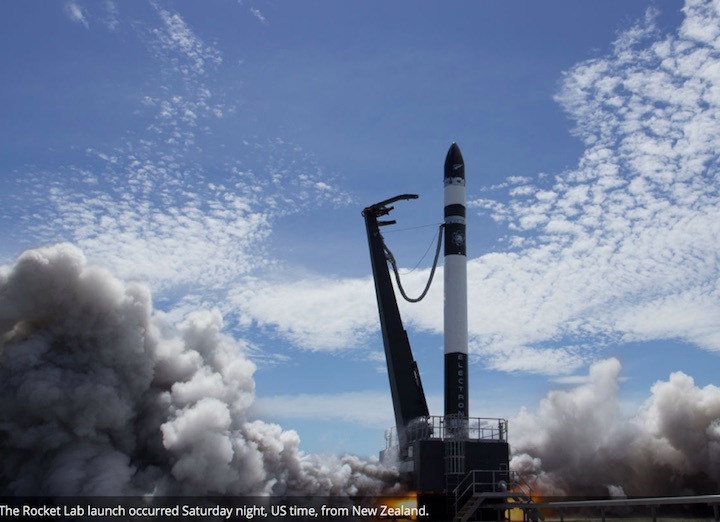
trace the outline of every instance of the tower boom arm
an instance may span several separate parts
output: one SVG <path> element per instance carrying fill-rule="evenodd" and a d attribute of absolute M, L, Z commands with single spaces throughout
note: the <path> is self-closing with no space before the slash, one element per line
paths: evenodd
<path fill-rule="evenodd" d="M 407 442 L 407 429 L 411 422 L 419 417 L 429 417 L 429 412 L 417 365 L 413 358 L 409 341 L 403 325 L 393 287 L 386 257 L 383 238 L 378 227 L 395 222 L 379 222 L 377 218 L 387 215 L 394 208 L 387 206 L 399 200 L 417 199 L 417 195 L 403 194 L 368 207 L 362 211 L 366 226 L 373 274 L 388 372 L 395 416 L 396 426 L 400 445 L 404 447 Z"/>

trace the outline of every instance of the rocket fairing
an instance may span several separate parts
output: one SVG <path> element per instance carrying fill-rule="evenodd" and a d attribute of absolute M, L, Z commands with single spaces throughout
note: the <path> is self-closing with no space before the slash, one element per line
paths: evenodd
<path fill-rule="evenodd" d="M 457 144 L 453 142 L 448 151 L 444 166 L 444 347 L 445 369 L 445 415 L 457 415 L 467 418 L 469 410 L 468 401 L 468 326 L 467 303 L 466 214 L 465 166 L 461 152 Z"/>

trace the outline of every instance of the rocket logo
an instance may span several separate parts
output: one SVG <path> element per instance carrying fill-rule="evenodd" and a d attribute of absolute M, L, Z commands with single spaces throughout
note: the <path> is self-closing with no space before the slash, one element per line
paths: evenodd
<path fill-rule="evenodd" d="M 454 170 L 458 170 L 463 167 L 463 164 L 461 163 L 456 163 L 458 164 L 453 164 L 452 169 Z"/>
<path fill-rule="evenodd" d="M 463 245 L 465 241 L 464 235 L 461 232 L 457 231 L 452 234 L 452 243 L 458 246 Z"/>

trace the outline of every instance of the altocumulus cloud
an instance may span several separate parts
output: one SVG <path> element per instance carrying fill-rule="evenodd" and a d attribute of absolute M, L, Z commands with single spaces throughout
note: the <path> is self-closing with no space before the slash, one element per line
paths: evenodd
<path fill-rule="evenodd" d="M 219 48 L 200 37 L 180 14 L 155 2 L 150 5 L 156 17 L 128 23 L 115 3 L 107 3 L 104 10 L 111 11 L 113 22 L 105 25 L 114 30 L 121 26 L 144 45 L 140 51 L 152 56 L 159 67 L 158 75 L 150 75 L 134 110 L 139 128 L 119 139 L 115 146 L 85 148 L 85 161 L 41 171 L 31 165 L 17 182 L 16 208 L 7 210 L 8 216 L 25 216 L 22 234 L 48 244 L 63 240 L 78 245 L 89 259 L 101 262 L 122 278 L 147 281 L 161 295 L 191 295 L 200 288 L 209 301 L 222 305 L 225 289 L 259 267 L 271 264 L 262 247 L 277 219 L 310 206 L 345 204 L 348 198 L 318 164 L 298 146 L 279 137 L 243 138 L 233 133 L 231 149 L 223 141 L 228 137 L 217 130 L 237 116 L 235 100 L 237 93 L 229 94 L 216 79 L 234 66 L 226 63 Z M 74 2 L 68 3 L 68 11 L 90 18 L 92 5 L 83 10 Z"/>
<path fill-rule="evenodd" d="M 654 25 L 654 14 L 651 10 L 644 21 L 618 37 L 611 55 L 581 63 L 566 73 L 557 99 L 576 122 L 575 131 L 587 147 L 576 169 L 536 185 L 525 183 L 510 189 L 515 196 L 507 205 L 478 200 L 475 205 L 488 208 L 494 217 L 514 231 L 515 251 L 478 260 L 483 269 L 493 262 L 498 267 L 481 280 L 501 304 L 494 311 L 486 307 L 475 319 L 486 326 L 478 337 L 490 340 L 502 332 L 492 332 L 493 320 L 516 310 L 516 316 L 528 318 L 520 322 L 521 339 L 530 344 L 564 338 L 619 341 L 678 338 L 712 350 L 720 349 L 720 325 L 711 318 L 718 316 L 718 235 L 720 231 L 717 166 L 720 59 L 716 29 L 718 22 L 717 3 L 688 1 L 685 8 L 686 17 L 677 35 L 660 35 Z M 573 352 L 581 353 L 586 347 L 582 341 Z"/>

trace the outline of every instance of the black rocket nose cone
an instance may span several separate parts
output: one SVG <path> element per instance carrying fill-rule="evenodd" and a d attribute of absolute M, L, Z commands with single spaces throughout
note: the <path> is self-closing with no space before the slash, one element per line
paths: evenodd
<path fill-rule="evenodd" d="M 465 178 L 465 169 L 463 157 L 459 147 L 456 143 L 452 143 L 449 149 L 445 160 L 444 169 L 444 178 Z"/>

